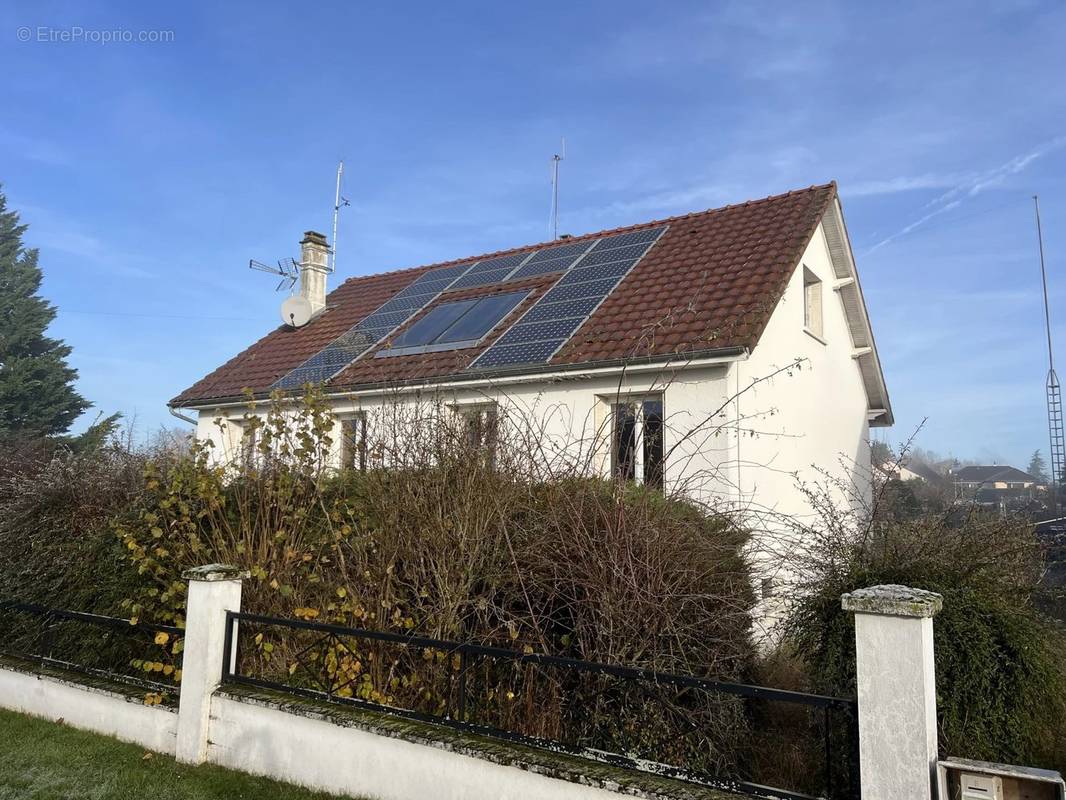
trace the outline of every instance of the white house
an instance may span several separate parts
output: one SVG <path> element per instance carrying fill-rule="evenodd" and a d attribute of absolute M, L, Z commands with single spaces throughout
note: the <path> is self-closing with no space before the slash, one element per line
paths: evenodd
<path fill-rule="evenodd" d="M 321 384 L 333 404 L 340 433 L 337 457 L 361 466 L 360 438 L 384 405 L 433 395 L 482 428 L 507 420 L 536 420 L 561 455 L 591 447 L 596 469 L 730 506 L 795 516 L 810 511 L 798 484 L 830 476 L 866 494 L 870 485 L 869 426 L 892 425 L 892 413 L 836 190 L 834 182 L 738 205 L 485 255 L 347 280 L 326 296 L 328 244 L 322 234 L 308 233 L 302 241 L 301 290 L 315 313 L 306 325 L 279 327 L 173 399 L 169 406 L 198 414 L 198 436 L 213 438 L 220 453 L 238 452 L 248 391 L 263 399 L 273 390 L 295 392 L 308 382 Z"/>

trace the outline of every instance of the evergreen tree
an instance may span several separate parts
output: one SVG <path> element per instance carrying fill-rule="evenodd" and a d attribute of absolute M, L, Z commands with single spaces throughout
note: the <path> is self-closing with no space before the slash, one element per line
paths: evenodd
<path fill-rule="evenodd" d="M 1032 454 L 1027 471 L 1031 475 L 1043 483 L 1048 482 L 1048 475 L 1046 463 L 1039 449 Z"/>
<path fill-rule="evenodd" d="M 27 226 L 20 224 L 18 214 L 7 210 L 6 198 L 0 190 L 0 436 L 49 436 L 65 432 L 79 415 L 92 404 L 78 394 L 73 385 L 78 373 L 65 362 L 72 349 L 61 341 L 47 337 L 45 331 L 56 315 L 56 308 L 38 295 L 43 276 L 37 263 L 38 250 L 23 248 L 22 238 Z"/>

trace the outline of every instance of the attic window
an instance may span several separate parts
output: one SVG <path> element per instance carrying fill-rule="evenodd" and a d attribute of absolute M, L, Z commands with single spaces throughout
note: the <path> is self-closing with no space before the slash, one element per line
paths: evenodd
<path fill-rule="evenodd" d="M 446 303 L 436 306 L 421 318 L 392 340 L 391 346 L 376 353 L 376 358 L 458 349 L 475 346 L 510 313 L 529 294 L 526 290 Z"/>
<path fill-rule="evenodd" d="M 822 289 L 822 282 L 812 271 L 804 266 L 804 328 L 819 339 L 823 338 Z"/>

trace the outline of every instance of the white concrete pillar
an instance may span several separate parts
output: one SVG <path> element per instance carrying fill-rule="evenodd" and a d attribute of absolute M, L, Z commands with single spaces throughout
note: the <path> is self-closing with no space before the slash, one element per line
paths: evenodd
<path fill-rule="evenodd" d="M 198 764 L 206 760 L 209 728 L 211 697 L 221 682 L 227 611 L 240 611 L 241 597 L 241 580 L 249 574 L 231 566 L 214 564 L 185 571 L 183 576 L 189 583 L 185 623 L 186 627 L 183 654 L 176 750 L 176 759 L 180 762 Z"/>
<path fill-rule="evenodd" d="M 842 608 L 855 613 L 856 661 L 861 786 L 863 800 L 930 800 L 934 795 L 937 748 L 936 705 L 932 618 L 942 607 L 942 596 L 931 592 L 895 585 L 883 585 L 860 590 L 842 596 Z"/>

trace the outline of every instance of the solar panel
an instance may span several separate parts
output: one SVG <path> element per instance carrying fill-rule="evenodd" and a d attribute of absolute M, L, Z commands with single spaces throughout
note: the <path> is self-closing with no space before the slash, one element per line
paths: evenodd
<path fill-rule="evenodd" d="M 291 371 L 274 382 L 271 388 L 288 389 L 298 388 L 307 383 L 320 383 L 331 379 L 378 342 L 435 299 L 459 277 L 475 265 L 467 263 L 427 271 L 368 316 Z"/>
<path fill-rule="evenodd" d="M 505 267 L 501 269 L 488 270 L 476 274 L 472 272 L 456 280 L 449 288 L 451 290 L 498 283 L 503 281 L 512 271 L 512 267 Z"/>
<path fill-rule="evenodd" d="M 614 248 L 634 244 L 649 244 L 654 243 L 665 229 L 665 227 L 656 227 L 623 233 L 601 238 L 597 249 L 603 249 Z"/>
<path fill-rule="evenodd" d="M 640 257 L 647 248 L 646 244 L 625 246 L 612 249 L 597 247 L 591 252 L 575 267 L 580 270 L 599 264 L 617 261 L 633 260 Z"/>
<path fill-rule="evenodd" d="M 538 251 L 529 259 L 529 263 L 539 263 L 537 262 L 564 258 L 573 259 L 585 252 L 595 243 L 595 240 L 586 240 L 580 242 L 545 248 Z"/>
<path fill-rule="evenodd" d="M 583 318 L 576 318 L 560 319 L 524 324 L 518 324 L 509 329 L 496 343 L 500 345 L 508 345 L 528 342 L 558 339 L 562 337 L 568 338 L 572 334 L 575 327 Z"/>
<path fill-rule="evenodd" d="M 547 292 L 542 298 L 544 302 L 552 302 L 590 297 L 602 297 L 612 290 L 617 281 L 615 277 L 600 280 L 573 284 L 563 286 L 557 285 Z"/>
<path fill-rule="evenodd" d="M 513 345 L 494 345 L 485 352 L 476 362 L 478 368 L 537 363 L 546 362 L 566 340 L 566 338 L 548 341 Z"/>
<path fill-rule="evenodd" d="M 586 240 L 428 270 L 363 320 L 273 384 L 273 388 L 297 388 L 305 383 L 327 381 L 446 291 L 492 284 L 555 272 L 566 273 L 514 327 L 476 360 L 472 368 L 546 361 L 557 351 L 666 229 L 662 227 L 638 230 L 594 240 Z"/>
<path fill-rule="evenodd" d="M 562 286 L 599 279 L 622 276 L 629 270 L 634 262 L 630 260 L 600 264 L 590 267 L 575 268 L 567 273 L 557 282 L 555 286 Z"/>
<path fill-rule="evenodd" d="M 521 319 L 521 323 L 527 323 L 573 317 L 586 317 L 599 304 L 600 298 L 593 297 L 569 301 L 549 303 L 539 302 Z"/>
<path fill-rule="evenodd" d="M 543 363 L 548 362 L 654 244 L 667 228 L 660 227 L 606 237 L 595 242 L 588 254 L 579 255 L 574 266 L 509 330 L 475 360 L 470 369 L 480 369 L 512 365 Z M 539 266 L 531 259 L 522 269 Z M 590 259 L 598 255 L 597 259 L 589 264 Z"/>
<path fill-rule="evenodd" d="M 533 254 L 528 261 L 524 264 L 511 275 L 510 280 L 526 278 L 558 271 L 565 271 L 571 268 L 596 242 L 583 241 L 583 242 L 540 250 Z"/>
<path fill-rule="evenodd" d="M 529 257 L 530 253 L 526 252 L 514 253 L 483 260 L 477 263 L 474 268 L 470 271 L 470 274 L 487 271 L 491 271 L 504 268 L 512 269 L 522 263 Z"/>

